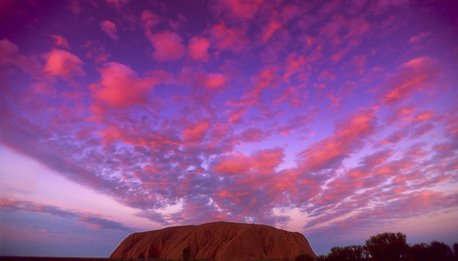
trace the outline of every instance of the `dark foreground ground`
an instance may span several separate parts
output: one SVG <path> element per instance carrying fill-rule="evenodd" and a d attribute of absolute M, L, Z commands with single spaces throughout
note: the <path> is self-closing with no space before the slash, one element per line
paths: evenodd
<path fill-rule="evenodd" d="M 130 259 L 108 258 L 102 258 L 80 257 L 28 257 L 8 256 L 0 256 L 0 261 L 54 261 L 169 261 L 167 260 L 157 258 L 135 259 Z"/>
<path fill-rule="evenodd" d="M 158 258 L 133 259 L 108 258 L 74 257 L 28 257 L 8 256 L 0 256 L 0 261 L 55 261 L 172 261 Z M 261 261 L 282 261 L 280 260 L 258 260 Z M 196 260 L 199 261 L 210 261 L 208 260 Z"/>
<path fill-rule="evenodd" d="M 146 261 L 144 260 L 153 261 L 162 261 L 162 259 L 153 258 L 145 259 L 127 259 L 111 258 L 89 257 L 34 257 L 29 257 L 9 256 L 0 256 L 0 261 L 62 261 L 115 261 L 134 261 L 141 260 Z"/>
<path fill-rule="evenodd" d="M 111 258 L 89 257 L 34 257 L 29 257 L 9 256 L 0 256 L 0 261 L 62 261 L 115 261 L 141 261 L 164 261 L 161 259 L 154 258 L 140 259 L 127 259 Z"/>
<path fill-rule="evenodd" d="M 67 261 L 106 261 L 117 260 L 119 261 L 119 259 L 105 258 L 85 257 L 30 257 L 10 256 L 0 256 L 0 260 L 3 261 L 54 261 L 58 261 L 62 260 Z"/>

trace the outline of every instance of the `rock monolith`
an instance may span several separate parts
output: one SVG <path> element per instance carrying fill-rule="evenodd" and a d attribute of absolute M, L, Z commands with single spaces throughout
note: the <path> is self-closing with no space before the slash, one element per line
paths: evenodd
<path fill-rule="evenodd" d="M 307 254 L 316 257 L 306 238 L 301 233 L 282 230 L 267 225 L 221 222 L 215 222 L 199 225 L 194 225 L 171 227 L 147 232 L 133 233 L 123 240 L 112 254 L 111 258 L 135 259 L 142 258 L 160 258 L 168 260 L 204 260 L 227 261 L 260 260 L 293 260 L 301 254 Z"/>

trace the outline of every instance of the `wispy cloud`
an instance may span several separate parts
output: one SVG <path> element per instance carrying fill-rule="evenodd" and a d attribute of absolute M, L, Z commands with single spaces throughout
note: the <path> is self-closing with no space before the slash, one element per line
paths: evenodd
<path fill-rule="evenodd" d="M 28 201 L 23 201 L 11 199 L 4 198 L 0 200 L 0 209 L 3 211 L 24 211 L 44 213 L 69 219 L 76 219 L 81 221 L 95 228 L 100 229 L 114 229 L 123 231 L 130 232 L 134 231 L 134 229 L 126 226 L 118 222 L 110 220 L 106 218 L 88 213 L 82 213 L 76 210 L 63 209 L 55 206 L 36 203 Z"/>

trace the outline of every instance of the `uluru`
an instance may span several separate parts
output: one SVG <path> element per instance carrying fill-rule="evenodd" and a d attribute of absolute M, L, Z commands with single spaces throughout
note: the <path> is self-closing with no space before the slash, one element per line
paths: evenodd
<path fill-rule="evenodd" d="M 133 233 L 124 239 L 112 254 L 111 258 L 133 259 L 146 258 L 159 258 L 169 260 L 204 260 L 227 261 L 260 260 L 292 260 L 301 255 L 316 256 L 307 240 L 301 233 L 288 231 L 265 225 L 224 222 L 214 222 L 205 224 L 170 227 L 147 232 Z"/>

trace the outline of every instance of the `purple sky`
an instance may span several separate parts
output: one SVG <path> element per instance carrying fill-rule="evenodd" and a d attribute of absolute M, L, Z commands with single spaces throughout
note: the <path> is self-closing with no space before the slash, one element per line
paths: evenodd
<path fill-rule="evenodd" d="M 128 233 L 175 225 L 194 224 L 219 220 L 266 224 L 303 233 L 318 254 L 327 253 L 332 246 L 364 243 L 369 236 L 382 232 L 404 232 L 410 242 L 438 240 L 449 244 L 458 240 L 458 10 L 456 1 L 265 1 L 261 0 L 183 1 L 140 1 L 118 0 L 92 1 L 28 1 L 0 0 L 0 255 L 91 256 L 107 256 Z"/>

